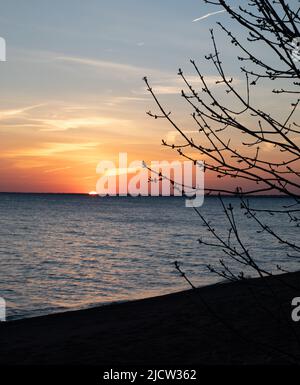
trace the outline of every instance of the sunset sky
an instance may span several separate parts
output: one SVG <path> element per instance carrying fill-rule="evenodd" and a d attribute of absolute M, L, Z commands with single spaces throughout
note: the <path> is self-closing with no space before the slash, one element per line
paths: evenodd
<path fill-rule="evenodd" d="M 7 62 L 0 62 L 0 191 L 31 192 L 88 192 L 95 189 L 97 179 L 96 168 L 100 160 L 117 160 L 119 152 L 128 152 L 129 160 L 173 160 L 176 154 L 160 145 L 162 138 L 174 137 L 174 133 L 166 123 L 152 120 L 144 113 L 154 107 L 151 97 L 146 92 L 142 77 L 147 75 L 161 100 L 176 111 L 178 120 L 190 131 L 194 129 L 189 116 L 190 111 L 182 102 L 179 94 L 182 87 L 177 75 L 178 68 L 182 66 L 193 80 L 195 76 L 189 62 L 190 57 L 197 60 L 211 83 L 215 82 L 215 75 L 203 56 L 212 51 L 209 30 L 219 20 L 228 21 L 226 14 L 220 13 L 196 22 L 192 20 L 218 9 L 203 4 L 201 0 L 109 0 L 89 0 L 84 2 L 79 0 L 15 0 L 5 1 L 1 0 L 0 35 L 6 39 L 7 49 Z M 219 44 L 227 46 L 223 53 L 224 62 L 228 61 L 231 74 L 237 77 L 241 75 L 237 65 L 232 62 L 232 47 L 221 34 L 217 33 Z M 257 100 L 265 96 L 257 95 Z"/>

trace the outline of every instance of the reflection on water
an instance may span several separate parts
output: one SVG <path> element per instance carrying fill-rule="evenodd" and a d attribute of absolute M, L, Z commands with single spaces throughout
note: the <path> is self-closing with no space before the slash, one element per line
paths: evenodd
<path fill-rule="evenodd" d="M 221 255 L 217 250 L 199 245 L 197 241 L 200 237 L 210 236 L 193 210 L 185 207 L 183 198 L 150 197 L 126 198 L 104 198 L 75 195 L 0 194 L 0 297 L 6 298 L 8 319 L 25 317 L 106 303 L 150 296 L 179 290 L 187 287 L 178 275 L 172 264 L 174 260 L 181 261 L 185 270 L 196 285 L 204 285 L 215 282 L 219 279 L 207 271 L 206 264 L 214 264 Z M 281 246 L 273 240 L 267 241 L 264 234 L 257 234 L 257 229 L 251 221 L 242 216 L 239 218 L 241 235 L 248 243 L 258 261 L 268 268 L 278 263 L 292 270 L 298 268 L 297 261 L 285 259 Z M 228 227 L 217 198 L 211 197 L 206 199 L 201 211 L 215 222 L 215 228 L 225 231 Z M 290 226 L 288 221 L 281 221 L 264 213 L 266 220 L 282 234 L 289 234 L 290 239 L 297 239 L 298 235 L 297 229 Z M 257 207 L 273 207 L 283 204 L 284 198 L 252 198 Z M 234 205 L 238 207 L 238 200 L 230 198 Z"/>

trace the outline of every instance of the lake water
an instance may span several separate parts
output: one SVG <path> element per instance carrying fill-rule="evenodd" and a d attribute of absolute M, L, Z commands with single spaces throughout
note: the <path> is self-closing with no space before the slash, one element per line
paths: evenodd
<path fill-rule="evenodd" d="M 0 194 L 0 296 L 6 299 L 8 320 L 88 307 L 113 302 L 147 297 L 177 291 L 189 287 L 174 268 L 173 262 L 178 259 L 194 284 L 199 286 L 213 283 L 221 279 L 208 271 L 206 264 L 218 265 L 218 259 L 224 256 L 221 251 L 198 243 L 200 237 L 213 240 L 193 209 L 185 207 L 183 197 L 110 197 L 104 198 L 79 195 L 27 194 Z M 264 233 L 257 233 L 258 228 L 240 212 L 238 198 L 224 198 L 227 205 L 231 201 L 236 208 L 241 237 L 260 264 L 271 271 L 279 264 L 290 271 L 299 269 L 299 261 L 287 257 L 283 246 Z M 228 224 L 222 212 L 218 197 L 208 197 L 200 211 L 213 223 L 215 228 L 225 234 Z M 296 242 L 299 238 L 299 228 L 293 227 L 285 217 L 261 214 L 262 219 L 281 234 Z M 258 208 L 277 208 L 292 202 L 285 198 L 257 197 L 250 200 Z M 241 266 L 232 266 L 238 271 Z"/>

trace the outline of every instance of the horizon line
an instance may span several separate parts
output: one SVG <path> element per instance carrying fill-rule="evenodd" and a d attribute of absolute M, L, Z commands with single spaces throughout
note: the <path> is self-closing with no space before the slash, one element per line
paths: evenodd
<path fill-rule="evenodd" d="M 0 195 L 3 194 L 11 194 L 44 195 L 80 195 L 91 196 L 88 192 L 77 192 L 79 193 L 73 192 L 24 192 L 4 191 L 0 191 Z M 110 197 L 115 198 L 130 197 L 159 198 L 163 197 L 168 198 L 172 197 L 173 198 L 186 198 L 185 194 L 180 196 L 174 195 L 165 196 L 163 195 L 143 195 L 133 196 L 129 194 L 125 195 L 111 195 L 101 196 L 97 194 L 93 196 L 94 198 L 99 197 L 105 198 Z M 257 197 L 289 197 L 288 195 L 282 194 L 249 194 L 245 193 L 244 196 Z M 216 193 L 204 193 L 205 198 L 210 196 L 215 197 L 221 196 L 230 197 L 238 197 L 238 195 L 234 193 L 230 194 L 230 193 L 225 194 L 223 193 L 220 194 Z M 298 194 L 297 197 L 300 197 Z"/>

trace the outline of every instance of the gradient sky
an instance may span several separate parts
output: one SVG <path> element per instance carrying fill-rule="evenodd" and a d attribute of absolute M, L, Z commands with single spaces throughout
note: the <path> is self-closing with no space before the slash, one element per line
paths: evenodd
<path fill-rule="evenodd" d="M 185 125 L 187 130 L 193 130 L 191 123 L 186 121 L 185 108 L 178 94 L 182 87 L 176 74 L 179 67 L 185 68 L 189 76 L 194 76 L 189 59 L 196 59 L 209 80 L 214 81 L 214 74 L 203 56 L 211 51 L 209 30 L 217 20 L 229 21 L 225 13 L 218 14 L 197 22 L 191 22 L 196 18 L 218 9 L 206 5 L 200 0 L 87 0 L 25 0 L 0 0 L 0 35 L 7 40 L 7 62 L 0 62 L 0 191 L 49 192 L 87 192 L 94 189 L 97 180 L 96 167 L 100 160 L 116 160 L 119 152 L 128 152 L 130 160 L 142 159 L 148 161 L 153 160 L 174 159 L 175 154 L 160 145 L 162 138 L 174 135 L 167 124 L 147 118 L 145 112 L 153 108 L 152 98 L 146 93 L 142 77 L 147 75 L 163 101 L 173 107 L 180 106 L 179 121 Z M 239 75 L 239 69 L 232 61 L 232 47 L 221 34 L 217 34 L 220 45 L 228 44 L 223 52 L 224 62 L 228 62 L 232 75 Z"/>

